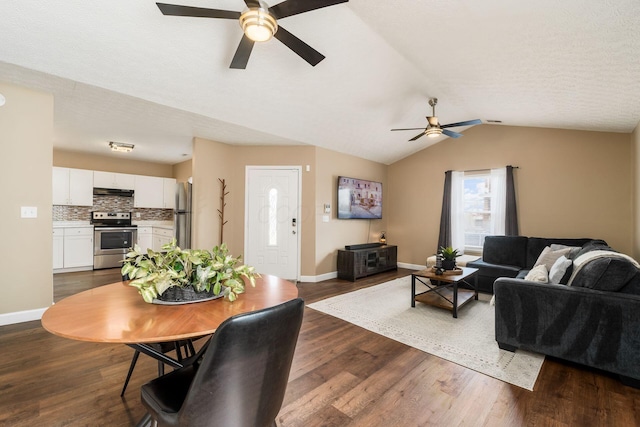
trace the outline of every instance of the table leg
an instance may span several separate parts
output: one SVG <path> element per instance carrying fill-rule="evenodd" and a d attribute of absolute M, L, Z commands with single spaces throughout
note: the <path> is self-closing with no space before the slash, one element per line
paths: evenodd
<path fill-rule="evenodd" d="M 411 307 L 415 307 L 415 282 L 416 278 L 413 274 L 411 277 Z"/>
<path fill-rule="evenodd" d="M 477 272 L 474 276 L 474 286 L 475 296 L 475 300 L 478 300 L 478 275 Z"/>
<path fill-rule="evenodd" d="M 458 283 L 457 281 L 453 283 L 453 318 L 457 318 L 458 295 Z"/>

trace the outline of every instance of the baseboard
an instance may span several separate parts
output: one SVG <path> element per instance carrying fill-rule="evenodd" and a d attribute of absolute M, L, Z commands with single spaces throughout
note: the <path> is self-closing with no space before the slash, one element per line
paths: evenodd
<path fill-rule="evenodd" d="M 397 264 L 398 268 L 401 268 L 415 270 L 422 270 L 426 268 L 426 266 L 424 265 L 411 264 L 398 262 Z"/>
<path fill-rule="evenodd" d="M 47 308 L 42 308 L 38 309 L 28 310 L 16 312 L 0 314 L 0 326 L 2 326 L 19 323 L 37 320 L 40 320 Z"/>
<path fill-rule="evenodd" d="M 300 282 L 311 283 L 315 283 L 320 282 L 326 280 L 333 279 L 337 278 L 337 271 L 327 273 L 316 276 L 301 276 L 300 281 Z"/>

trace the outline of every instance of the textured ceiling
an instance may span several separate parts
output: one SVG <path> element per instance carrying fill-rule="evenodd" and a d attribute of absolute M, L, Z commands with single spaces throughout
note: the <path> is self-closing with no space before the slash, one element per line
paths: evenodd
<path fill-rule="evenodd" d="M 236 21 L 162 16 L 152 0 L 69 0 L 54 3 L 37 0 L 3 0 L 0 4 L 0 80 L 54 93 L 55 147 L 109 155 L 107 141 L 114 140 L 137 145 L 130 157 L 172 164 L 191 157 L 191 139 L 195 136 L 232 144 L 311 144 L 388 164 L 447 138 L 407 142 L 416 132 L 390 132 L 390 128 L 427 126 L 424 117 L 430 114 L 428 97 L 438 97 L 437 113 L 442 124 L 471 119 L 502 120 L 506 125 L 631 132 L 640 121 L 640 3 L 636 0 L 544 0 L 533 2 L 454 0 L 359 0 L 279 20 L 279 24 L 328 57 L 313 68 L 276 40 L 254 46 L 246 71 L 228 68 L 242 33 Z M 181 0 L 178 4 L 240 11 L 245 7 L 242 0 Z"/>

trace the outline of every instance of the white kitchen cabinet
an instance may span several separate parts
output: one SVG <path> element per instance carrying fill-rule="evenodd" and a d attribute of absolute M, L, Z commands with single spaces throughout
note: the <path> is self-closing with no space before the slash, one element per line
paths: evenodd
<path fill-rule="evenodd" d="M 164 186 L 163 182 L 164 178 L 158 177 L 145 176 L 135 175 L 134 207 L 139 208 L 164 208 Z"/>
<path fill-rule="evenodd" d="M 170 243 L 174 237 L 174 233 L 172 229 L 161 228 L 157 227 L 153 227 L 153 242 L 152 249 L 155 251 L 161 251 L 163 245 Z"/>
<path fill-rule="evenodd" d="M 138 241 L 137 243 L 143 253 L 146 253 L 148 248 L 153 249 L 153 228 L 145 226 L 143 227 L 138 227 Z"/>
<path fill-rule="evenodd" d="M 172 178 L 163 178 L 163 207 L 166 209 L 175 209 L 176 187 L 176 179 Z"/>
<path fill-rule="evenodd" d="M 60 269 L 64 267 L 64 230 L 60 228 L 53 228 L 53 269 Z"/>
<path fill-rule="evenodd" d="M 94 248 L 93 241 L 94 232 L 92 227 L 64 228 L 64 245 L 63 268 L 93 267 L 93 252 Z"/>
<path fill-rule="evenodd" d="M 52 196 L 53 205 L 93 206 L 93 171 L 88 170 L 53 167 L 52 176 L 52 186 L 53 192 Z"/>
<path fill-rule="evenodd" d="M 134 190 L 135 186 L 135 175 L 118 173 L 99 171 L 94 171 L 93 176 L 93 186 L 99 188 L 107 188 L 127 190 Z"/>

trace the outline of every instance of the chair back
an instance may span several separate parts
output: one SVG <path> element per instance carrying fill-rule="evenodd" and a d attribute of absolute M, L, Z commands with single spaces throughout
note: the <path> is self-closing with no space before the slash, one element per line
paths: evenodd
<path fill-rule="evenodd" d="M 191 426 L 260 427 L 273 425 L 282 404 L 304 311 L 304 301 L 298 298 L 273 307 L 232 317 L 223 322 L 214 334 L 178 415 L 180 425 Z"/>

